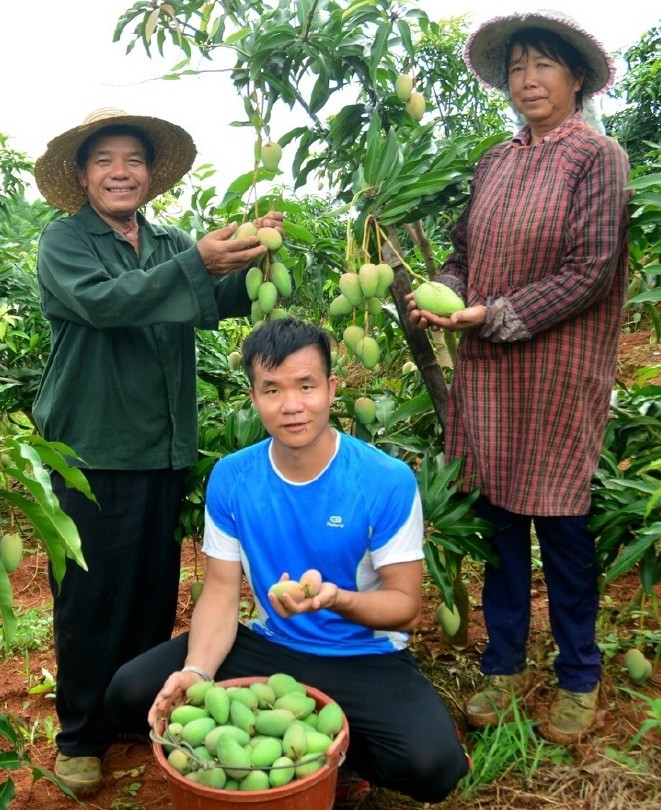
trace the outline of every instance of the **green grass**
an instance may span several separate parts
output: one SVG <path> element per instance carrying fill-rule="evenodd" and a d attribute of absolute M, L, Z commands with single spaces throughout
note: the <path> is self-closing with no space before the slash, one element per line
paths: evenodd
<path fill-rule="evenodd" d="M 550 743 L 535 734 L 536 723 L 523 715 L 515 701 L 513 705 L 513 720 L 505 722 L 503 718 L 496 724 L 469 734 L 469 739 L 472 743 L 470 753 L 472 760 L 472 768 L 458 785 L 457 792 L 464 798 L 468 799 L 476 795 L 483 785 L 502 780 L 505 776 L 519 777 L 525 785 L 530 785 L 537 769 L 543 764 L 569 764 L 573 761 L 567 749 L 562 746 Z"/>
<path fill-rule="evenodd" d="M 26 611 L 17 611 L 17 624 L 16 633 L 11 645 L 7 649 L 4 633 L 4 628 L 0 625 L 0 648 L 5 658 L 31 650 L 42 649 L 50 644 L 53 632 L 52 623 L 52 606 L 48 606 L 30 609 Z"/>

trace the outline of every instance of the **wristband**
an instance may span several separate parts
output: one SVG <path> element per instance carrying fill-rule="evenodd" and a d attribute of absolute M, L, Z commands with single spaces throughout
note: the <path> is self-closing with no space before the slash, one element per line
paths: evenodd
<path fill-rule="evenodd" d="M 181 670 L 181 672 L 192 672 L 200 676 L 204 681 L 208 682 L 212 682 L 213 678 L 203 669 L 199 667 L 191 665 L 187 665 L 189 666 L 184 666 Z"/>

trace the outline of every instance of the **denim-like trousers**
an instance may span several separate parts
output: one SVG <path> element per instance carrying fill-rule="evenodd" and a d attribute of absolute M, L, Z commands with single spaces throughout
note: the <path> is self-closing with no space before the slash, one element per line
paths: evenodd
<path fill-rule="evenodd" d="M 591 691 L 599 681 L 601 673 L 601 655 L 595 640 L 599 598 L 594 538 L 587 526 L 587 516 L 528 516 L 513 513 L 493 505 L 483 496 L 476 505 L 477 514 L 496 525 L 498 531 L 488 540 L 500 560 L 499 569 L 486 563 L 483 590 L 483 607 L 488 640 L 482 659 L 482 671 L 486 674 L 513 674 L 526 667 L 526 651 L 530 626 L 531 604 L 531 527 L 533 523 L 537 534 L 548 595 L 550 625 L 558 650 L 554 665 L 559 687 L 578 692 Z"/>

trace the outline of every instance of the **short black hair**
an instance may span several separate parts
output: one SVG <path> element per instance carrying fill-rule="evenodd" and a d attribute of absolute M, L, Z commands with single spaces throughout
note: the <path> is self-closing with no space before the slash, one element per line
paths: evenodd
<path fill-rule="evenodd" d="M 543 55 L 567 67 L 575 80 L 583 79 L 583 85 L 591 75 L 591 71 L 580 52 L 563 37 L 543 28 L 530 27 L 521 29 L 514 34 L 507 43 L 506 48 L 504 69 L 506 78 L 503 86 L 507 88 L 507 77 L 513 51 L 516 46 L 521 47 L 523 53 L 527 55 L 528 49 L 532 47 Z M 577 105 L 581 109 L 583 100 L 583 93 L 582 88 L 577 93 Z"/>
<path fill-rule="evenodd" d="M 79 148 L 76 154 L 75 161 L 76 166 L 83 170 L 86 165 L 93 147 L 100 139 L 109 136 L 129 136 L 137 138 L 143 146 L 145 153 L 145 158 L 148 166 L 151 167 L 155 159 L 155 152 L 153 144 L 143 131 L 136 127 L 126 124 L 112 124 L 97 131 L 88 137 Z"/>
<path fill-rule="evenodd" d="M 309 346 L 315 347 L 320 355 L 328 377 L 331 373 L 331 337 L 327 331 L 315 324 L 298 320 L 292 317 L 286 317 L 265 322 L 254 329 L 244 341 L 242 349 L 243 364 L 251 384 L 254 380 L 254 367 L 258 363 L 268 369 L 278 368 L 289 355 Z"/>

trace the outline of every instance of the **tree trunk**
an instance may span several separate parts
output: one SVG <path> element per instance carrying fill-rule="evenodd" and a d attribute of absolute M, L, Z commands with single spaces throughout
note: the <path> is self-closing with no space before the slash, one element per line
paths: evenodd
<path fill-rule="evenodd" d="M 435 353 L 426 332 L 411 323 L 405 298 L 412 290 L 408 274 L 399 258 L 402 252 L 396 230 L 393 225 L 389 230 L 388 237 L 390 244 L 386 243 L 382 246 L 382 256 L 393 268 L 395 275 L 391 291 L 398 313 L 400 325 L 404 333 L 414 361 L 420 372 L 424 383 L 429 393 L 435 413 L 442 427 L 445 428 L 447 413 L 448 390 L 442 370 L 437 361 Z"/>

